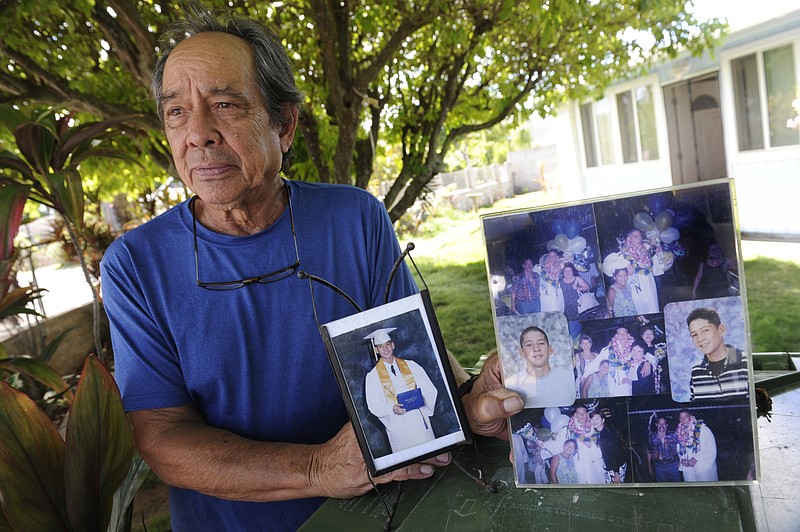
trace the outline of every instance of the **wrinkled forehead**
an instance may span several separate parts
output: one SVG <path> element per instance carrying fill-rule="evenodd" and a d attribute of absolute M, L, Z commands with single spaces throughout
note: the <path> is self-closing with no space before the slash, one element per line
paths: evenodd
<path fill-rule="evenodd" d="M 205 32 L 190 37 L 180 43 L 172 50 L 165 64 L 163 79 L 165 91 L 173 88 L 187 77 L 191 77 L 196 83 L 202 82 L 206 86 L 224 86 L 232 84 L 243 84 L 254 80 L 254 57 L 251 47 L 242 39 L 233 35 L 217 32 Z"/>

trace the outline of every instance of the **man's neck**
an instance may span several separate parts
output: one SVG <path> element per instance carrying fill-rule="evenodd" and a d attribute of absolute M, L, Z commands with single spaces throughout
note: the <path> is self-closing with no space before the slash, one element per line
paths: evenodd
<path fill-rule="evenodd" d="M 526 370 L 528 374 L 535 377 L 540 378 L 548 374 L 552 369 L 548 366 L 543 368 L 539 368 L 527 367 Z"/>
<path fill-rule="evenodd" d="M 247 199 L 247 203 L 239 203 L 231 205 L 212 205 L 205 202 L 198 196 L 195 201 L 195 215 L 198 221 L 207 228 L 215 232 L 235 236 L 245 236 L 263 231 L 277 221 L 285 209 L 288 202 L 288 192 L 284 183 L 279 179 L 274 185 L 252 193 Z"/>
<path fill-rule="evenodd" d="M 717 362 L 727 358 L 728 352 L 728 347 L 723 342 L 720 347 L 710 354 L 706 356 L 710 362 Z"/>

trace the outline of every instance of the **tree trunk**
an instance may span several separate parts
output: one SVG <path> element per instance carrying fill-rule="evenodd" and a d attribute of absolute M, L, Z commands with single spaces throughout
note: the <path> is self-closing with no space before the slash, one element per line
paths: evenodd
<path fill-rule="evenodd" d="M 323 183 L 330 183 L 330 170 L 324 160 L 322 152 L 317 121 L 312 112 L 303 112 L 299 121 L 299 126 L 303 134 L 303 138 L 311 160 L 317 170 L 319 181 Z"/>
<path fill-rule="evenodd" d="M 342 184 L 353 184 L 351 169 L 357 140 L 357 128 L 358 112 L 353 110 L 360 108 L 361 103 L 361 99 L 357 98 L 355 102 L 347 109 L 343 116 L 339 117 L 340 121 L 338 125 L 338 138 L 333 162 L 334 166 L 333 171 L 335 182 Z"/>
<path fill-rule="evenodd" d="M 433 171 L 426 169 L 425 173 L 416 175 L 412 178 L 403 192 L 402 197 L 394 203 L 389 212 L 389 215 L 392 222 L 396 222 L 414 203 L 420 196 L 424 188 L 433 178 Z"/>

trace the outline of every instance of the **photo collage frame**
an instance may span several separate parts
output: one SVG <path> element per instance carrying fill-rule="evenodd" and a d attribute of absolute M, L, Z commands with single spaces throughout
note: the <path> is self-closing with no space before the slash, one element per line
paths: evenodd
<path fill-rule="evenodd" d="M 509 419 L 516 482 L 519 487 L 593 485 L 750 483 L 758 478 L 756 419 L 749 329 L 733 181 L 724 179 L 612 197 L 532 208 L 482 216 L 488 278 L 498 349 L 505 386 L 518 392 L 525 401 L 525 410 Z"/>

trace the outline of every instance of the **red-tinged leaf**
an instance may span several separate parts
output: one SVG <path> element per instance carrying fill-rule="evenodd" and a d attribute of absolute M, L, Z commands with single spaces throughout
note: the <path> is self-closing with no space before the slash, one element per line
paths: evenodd
<path fill-rule="evenodd" d="M 20 357 L 15 357 L 0 360 L 0 368 L 15 373 L 21 373 L 32 378 L 60 394 L 70 403 L 73 399 L 73 395 L 69 388 L 68 383 L 51 367 L 46 363 L 40 360 L 36 359 Z"/>
<path fill-rule="evenodd" d="M 34 183 L 35 179 L 32 168 L 27 162 L 8 150 L 3 150 L 0 154 L 0 169 L 21 173 L 26 183 Z"/>
<path fill-rule="evenodd" d="M 84 208 L 85 204 L 81 177 L 78 171 L 74 168 L 68 168 L 45 175 L 47 182 L 54 199 L 60 207 L 60 211 L 76 226 L 79 231 L 83 228 L 83 222 Z"/>
<path fill-rule="evenodd" d="M 119 390 L 112 376 L 93 354 L 85 360 L 80 381 L 69 416 L 66 439 L 65 479 L 68 497 L 67 506 L 71 523 L 75 530 L 103 532 L 107 529 L 112 510 L 113 496 L 127 475 L 134 453 L 134 444 L 132 430 L 123 408 Z"/>
<path fill-rule="evenodd" d="M 10 257 L 14 252 L 13 242 L 19 229 L 22 218 L 24 207 L 29 193 L 30 187 L 18 184 L 5 184 L 0 189 L 0 260 L 4 260 Z"/>
<path fill-rule="evenodd" d="M 101 121 L 85 123 L 65 131 L 54 155 L 54 168 L 62 168 L 69 158 L 70 153 L 84 151 L 89 144 L 96 140 L 104 138 L 108 136 L 120 134 L 118 131 L 109 131 L 109 129 L 114 127 L 139 115 L 131 115 L 127 116 L 122 116 Z M 55 161 L 60 164 L 55 166 Z"/>
<path fill-rule="evenodd" d="M 28 304 L 47 289 L 35 289 L 30 286 L 26 286 L 13 289 L 6 294 L 0 297 L 0 319 L 20 313 L 39 315 L 38 313 L 28 307 Z"/>
<path fill-rule="evenodd" d="M 17 143 L 17 147 L 29 164 L 41 175 L 47 174 L 49 171 L 51 159 L 55 147 L 56 139 L 51 131 L 46 127 L 40 124 L 28 122 L 18 126 L 14 131 L 14 135 Z"/>
<path fill-rule="evenodd" d="M 29 397 L 13 388 L 4 382 L 0 382 L 0 505 L 13 530 L 43 530 L 52 531 L 71 530 L 67 512 L 64 488 L 64 462 L 65 444 L 51 422 Z"/>

